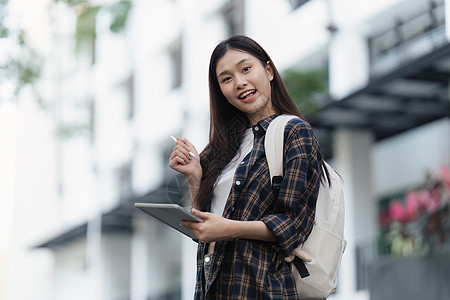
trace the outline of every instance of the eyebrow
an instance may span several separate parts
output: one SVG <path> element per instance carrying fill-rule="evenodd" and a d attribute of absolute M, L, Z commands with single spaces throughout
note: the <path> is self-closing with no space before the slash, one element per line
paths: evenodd
<path fill-rule="evenodd" d="M 238 66 L 249 60 L 250 59 L 245 58 L 241 60 L 237 63 L 236 62 L 236 66 Z M 220 72 L 217 77 L 219 78 L 221 76 L 230 72 L 227 70 L 223 70 L 225 71 Z"/>

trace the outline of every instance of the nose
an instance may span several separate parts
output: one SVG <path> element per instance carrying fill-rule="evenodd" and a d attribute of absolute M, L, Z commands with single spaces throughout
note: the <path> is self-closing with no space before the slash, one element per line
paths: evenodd
<path fill-rule="evenodd" d="M 245 78 L 245 76 L 241 75 L 237 76 L 236 77 L 236 89 L 241 89 L 247 86 L 247 82 Z"/>

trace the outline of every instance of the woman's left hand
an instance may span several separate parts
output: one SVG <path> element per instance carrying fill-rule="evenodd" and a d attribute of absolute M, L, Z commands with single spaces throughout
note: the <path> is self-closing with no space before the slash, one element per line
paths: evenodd
<path fill-rule="evenodd" d="M 300 247 L 299 247 L 295 249 L 294 250 L 290 256 L 286 257 L 285 256 L 285 261 L 289 263 L 290 263 L 296 258 L 294 257 L 298 257 L 302 260 L 306 262 L 311 262 L 311 258 L 305 253 L 302 251 Z"/>
<path fill-rule="evenodd" d="M 217 215 L 207 212 L 202 212 L 196 209 L 192 209 L 192 213 L 197 216 L 204 220 L 204 222 L 181 221 L 180 224 L 185 227 L 191 230 L 197 237 L 202 243 L 209 243 L 225 239 L 232 237 L 229 226 L 232 221 L 221 216 Z"/>

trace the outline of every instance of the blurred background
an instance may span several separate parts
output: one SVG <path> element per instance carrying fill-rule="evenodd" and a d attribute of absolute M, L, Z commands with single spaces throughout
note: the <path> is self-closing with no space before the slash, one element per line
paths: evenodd
<path fill-rule="evenodd" d="M 218 42 L 232 35 L 245 34 L 259 42 L 271 56 L 299 107 L 313 126 L 326 158 L 344 178 L 345 186 L 347 247 L 341 265 L 337 291 L 329 299 L 433 299 L 450 299 L 450 213 L 450 113 L 449 90 L 450 68 L 450 0 L 152 0 L 0 0 L 0 300 L 66 300 L 70 299 L 145 300 L 192 299 L 195 283 L 196 243 L 134 208 L 134 202 L 163 202 L 189 205 L 184 179 L 168 168 L 168 156 L 174 146 L 170 136 L 186 137 L 200 150 L 207 144 L 209 129 L 209 114 L 207 72 L 210 54 Z"/>

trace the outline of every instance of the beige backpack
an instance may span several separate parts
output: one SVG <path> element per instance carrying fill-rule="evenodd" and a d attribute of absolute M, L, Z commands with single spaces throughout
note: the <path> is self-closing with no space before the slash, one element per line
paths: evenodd
<path fill-rule="evenodd" d="M 300 299 L 325 299 L 336 290 L 337 282 L 337 274 L 346 245 L 344 237 L 344 219 L 345 215 L 344 208 L 343 179 L 324 161 L 329 173 L 331 185 L 327 182 L 320 185 L 316 208 L 314 225 L 311 233 L 303 245 L 298 246 L 301 252 L 312 260 L 306 263 L 297 257 L 291 265 L 291 269 L 293 274 Z M 265 150 L 273 189 L 276 196 L 283 176 L 283 155 L 285 126 L 289 120 L 299 117 L 290 115 L 281 115 L 274 119 L 270 124 L 265 137 Z"/>

